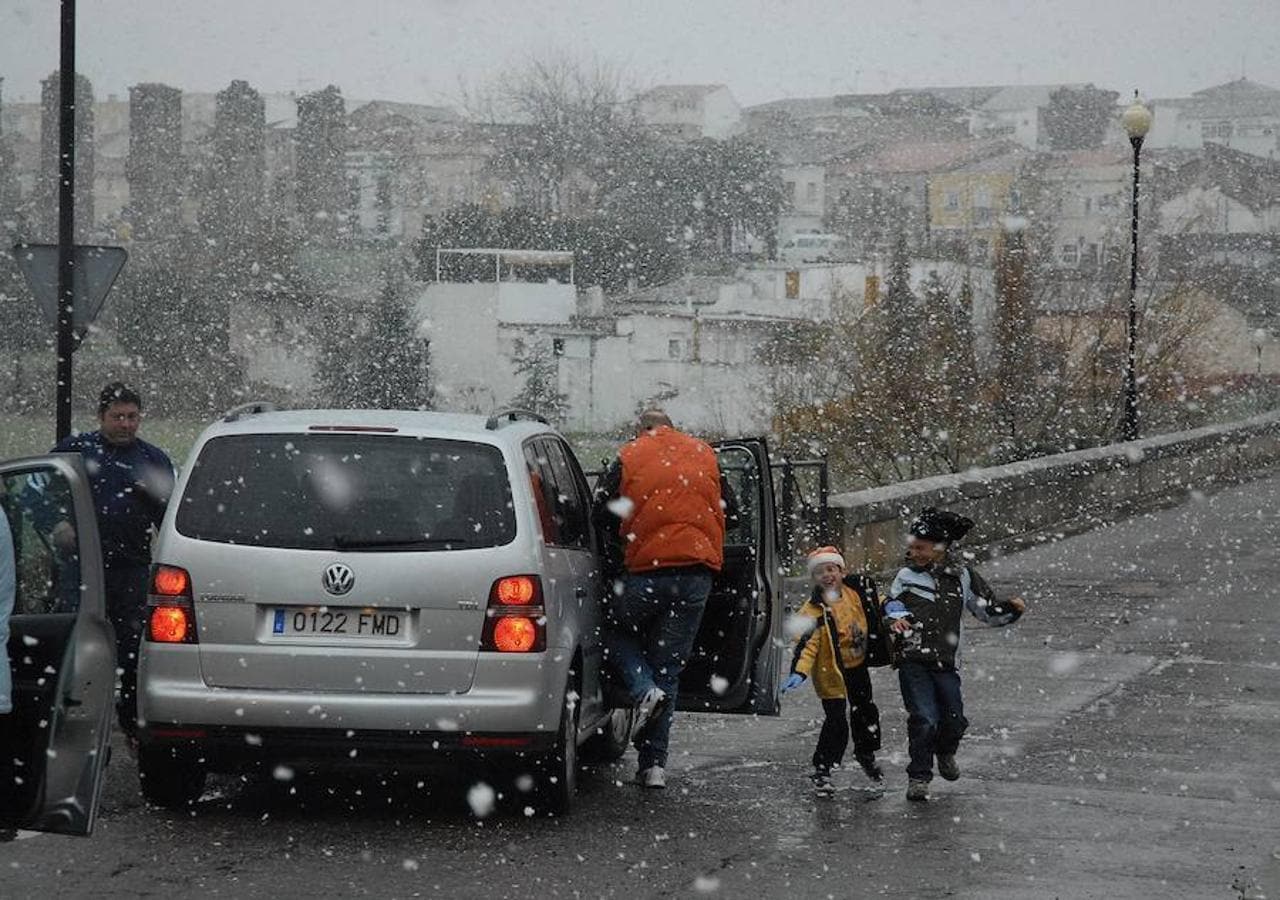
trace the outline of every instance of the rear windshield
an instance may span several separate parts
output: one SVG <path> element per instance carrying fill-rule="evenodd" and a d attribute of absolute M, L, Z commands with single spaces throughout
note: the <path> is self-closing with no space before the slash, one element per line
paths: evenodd
<path fill-rule="evenodd" d="M 502 454 L 496 447 L 461 441 L 379 435 L 327 434 L 258 434 L 215 438 L 206 443 L 195 463 L 179 507 L 175 526 L 182 535 L 201 540 L 268 547 L 373 551 L 466 549 L 504 545 L 515 538 L 515 522 L 510 487 Z"/>

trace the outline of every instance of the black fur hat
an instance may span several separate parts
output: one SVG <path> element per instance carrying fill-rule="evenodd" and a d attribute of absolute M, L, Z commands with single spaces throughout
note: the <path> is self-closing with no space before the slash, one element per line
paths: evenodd
<path fill-rule="evenodd" d="M 939 542 L 951 543 L 962 538 L 971 530 L 975 523 L 972 519 L 947 510 L 939 510 L 933 506 L 922 509 L 910 526 L 910 534 L 921 539 Z"/>

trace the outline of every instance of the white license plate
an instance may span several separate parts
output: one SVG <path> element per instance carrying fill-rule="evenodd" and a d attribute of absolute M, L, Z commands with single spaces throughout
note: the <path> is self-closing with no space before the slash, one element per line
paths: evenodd
<path fill-rule="evenodd" d="M 408 622 L 408 612 L 401 611 L 346 607 L 286 607 L 273 609 L 272 636 L 291 637 L 325 637 L 398 641 L 404 638 Z"/>

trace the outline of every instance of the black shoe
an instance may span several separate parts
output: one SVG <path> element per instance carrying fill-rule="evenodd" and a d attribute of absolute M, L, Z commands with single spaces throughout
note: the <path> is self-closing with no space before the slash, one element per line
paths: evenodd
<path fill-rule="evenodd" d="M 856 756 L 856 760 L 868 778 L 876 782 L 882 782 L 884 777 L 883 771 L 872 754 Z"/>
<path fill-rule="evenodd" d="M 959 779 L 961 773 L 954 754 L 937 754 L 937 767 L 938 773 L 944 780 L 953 781 Z"/>

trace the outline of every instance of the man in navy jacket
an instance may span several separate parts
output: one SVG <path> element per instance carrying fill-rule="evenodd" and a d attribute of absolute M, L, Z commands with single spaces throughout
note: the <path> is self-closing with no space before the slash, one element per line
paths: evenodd
<path fill-rule="evenodd" d="M 122 675 L 118 714 L 122 729 L 131 739 L 136 732 L 136 690 L 138 651 L 144 622 L 151 547 L 151 529 L 160 527 L 176 475 L 169 457 L 159 448 L 137 437 L 143 401 L 137 392 L 117 381 L 102 390 L 98 410 L 99 430 L 69 436 L 54 447 L 55 452 L 79 452 L 89 477 L 101 542 L 107 610 L 116 634 L 117 666 Z M 69 552 L 75 551 L 75 535 L 71 523 L 64 520 L 53 525 L 50 533 L 56 544 Z"/>

